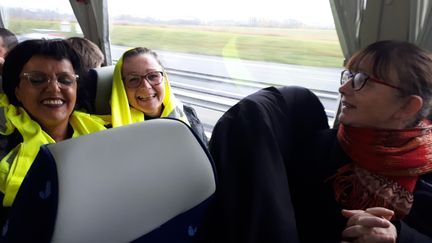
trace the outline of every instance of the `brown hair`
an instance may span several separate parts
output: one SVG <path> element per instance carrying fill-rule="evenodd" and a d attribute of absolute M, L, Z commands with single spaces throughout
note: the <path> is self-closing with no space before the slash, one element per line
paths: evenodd
<path fill-rule="evenodd" d="M 387 40 L 376 42 L 359 51 L 352 56 L 346 66 L 346 68 L 353 71 L 357 71 L 361 63 L 366 59 L 371 60 L 372 69 L 370 75 L 382 80 L 388 81 L 393 79 L 401 89 L 401 96 L 418 95 L 423 99 L 423 106 L 418 113 L 417 121 L 426 117 L 430 117 L 432 102 L 432 60 L 429 53 L 425 51 L 413 44 L 402 41 Z M 398 80 L 394 80 L 395 74 Z"/>
<path fill-rule="evenodd" d="M 104 55 L 100 49 L 96 44 L 89 40 L 85 38 L 81 37 L 71 37 L 67 39 L 67 40 L 75 51 L 80 55 L 83 68 L 87 71 L 92 68 L 95 68 L 103 64 L 104 60 L 105 60 Z"/>

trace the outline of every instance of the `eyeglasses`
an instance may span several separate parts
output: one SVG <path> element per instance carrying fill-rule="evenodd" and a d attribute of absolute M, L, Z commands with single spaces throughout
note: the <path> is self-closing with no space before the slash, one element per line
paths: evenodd
<path fill-rule="evenodd" d="M 125 86 L 129 88 L 136 88 L 140 86 L 143 80 L 147 80 L 150 85 L 152 86 L 160 84 L 162 82 L 164 73 L 161 71 L 153 71 L 144 75 L 140 75 L 136 74 L 127 75 L 124 79 Z"/>
<path fill-rule="evenodd" d="M 367 81 L 369 81 L 377 83 L 402 91 L 402 89 L 401 88 L 384 81 L 371 77 L 364 73 L 360 72 L 356 73 L 352 72 L 349 70 L 343 70 L 341 74 L 340 84 L 343 85 L 349 81 L 350 80 L 352 80 L 351 85 L 354 90 L 354 91 L 358 91 L 362 89 L 365 85 Z"/>
<path fill-rule="evenodd" d="M 37 87 L 38 88 L 46 86 L 53 80 L 52 77 L 45 73 L 41 72 L 25 72 L 19 77 L 21 78 L 25 78 L 33 87 Z M 60 88 L 65 88 L 73 86 L 76 82 L 79 75 L 65 72 L 66 73 L 61 73 L 56 75 L 55 79 Z"/>

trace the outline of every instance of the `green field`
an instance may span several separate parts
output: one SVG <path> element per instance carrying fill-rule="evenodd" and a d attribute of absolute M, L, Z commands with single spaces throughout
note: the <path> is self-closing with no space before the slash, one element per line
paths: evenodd
<path fill-rule="evenodd" d="M 246 27 L 180 26 L 130 25 L 113 24 L 111 28 L 111 44 L 129 46 L 143 46 L 158 50 L 181 52 L 254 60 L 303 65 L 329 67 L 341 67 L 343 56 L 335 30 L 309 29 L 256 28 Z M 60 21 L 48 21 L 15 19 L 10 21 L 9 28 L 19 34 L 32 32 L 33 29 L 49 29 L 60 30 Z M 71 33 L 63 33 L 67 36 L 76 35 L 72 24 Z"/>

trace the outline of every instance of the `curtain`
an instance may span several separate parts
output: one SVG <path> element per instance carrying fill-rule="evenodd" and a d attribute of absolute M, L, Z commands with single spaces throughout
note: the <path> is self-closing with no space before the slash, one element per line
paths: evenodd
<path fill-rule="evenodd" d="M 402 0 L 330 0 L 331 7 L 337 32 L 345 59 L 349 59 L 355 51 L 379 40 L 389 40 L 387 39 L 408 41 L 428 50 L 432 52 L 432 18 L 431 13 L 432 3 L 428 0 L 412 0 L 410 1 Z"/>
<path fill-rule="evenodd" d="M 4 18 L 4 14 L 3 7 L 0 6 L 0 28 L 5 28 Z"/>
<path fill-rule="evenodd" d="M 342 51 L 346 61 L 360 46 L 359 41 L 359 30 L 361 22 L 361 9 L 364 2 L 363 0 L 330 0 L 330 3 L 333 16 L 337 33 L 340 43 Z"/>
<path fill-rule="evenodd" d="M 432 52 L 432 20 L 431 11 L 432 5 L 431 1 L 427 0 L 418 0 L 414 1 L 410 1 L 411 5 L 411 9 L 412 15 L 410 21 L 411 28 L 410 35 L 410 41 L 427 50 Z"/>
<path fill-rule="evenodd" d="M 105 65 L 112 65 L 111 54 L 109 34 L 109 24 L 108 11 L 107 0 L 69 0 L 75 15 L 82 30 L 85 38 L 89 39 L 98 45 L 101 49 L 105 56 L 106 61 Z"/>

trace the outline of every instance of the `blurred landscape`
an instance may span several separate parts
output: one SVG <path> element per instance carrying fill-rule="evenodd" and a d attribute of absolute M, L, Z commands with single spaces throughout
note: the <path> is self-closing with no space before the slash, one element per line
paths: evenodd
<path fill-rule="evenodd" d="M 123 46 L 143 46 L 158 50 L 225 57 L 288 64 L 323 67 L 341 67 L 343 57 L 335 29 L 327 28 L 319 28 L 307 26 L 296 20 L 286 20 L 282 22 L 265 20 L 253 18 L 246 22 L 228 21 L 220 21 L 204 22 L 198 19 L 159 20 L 151 18 L 140 18 L 131 16 L 121 15 L 111 19 L 110 30 L 111 44 Z M 72 14 L 63 14 L 48 10 L 30 10 L 18 8 L 7 9 L 11 16 L 20 16 L 7 19 L 7 27 L 24 38 L 64 38 L 72 36 L 82 36 L 82 32 Z"/>

